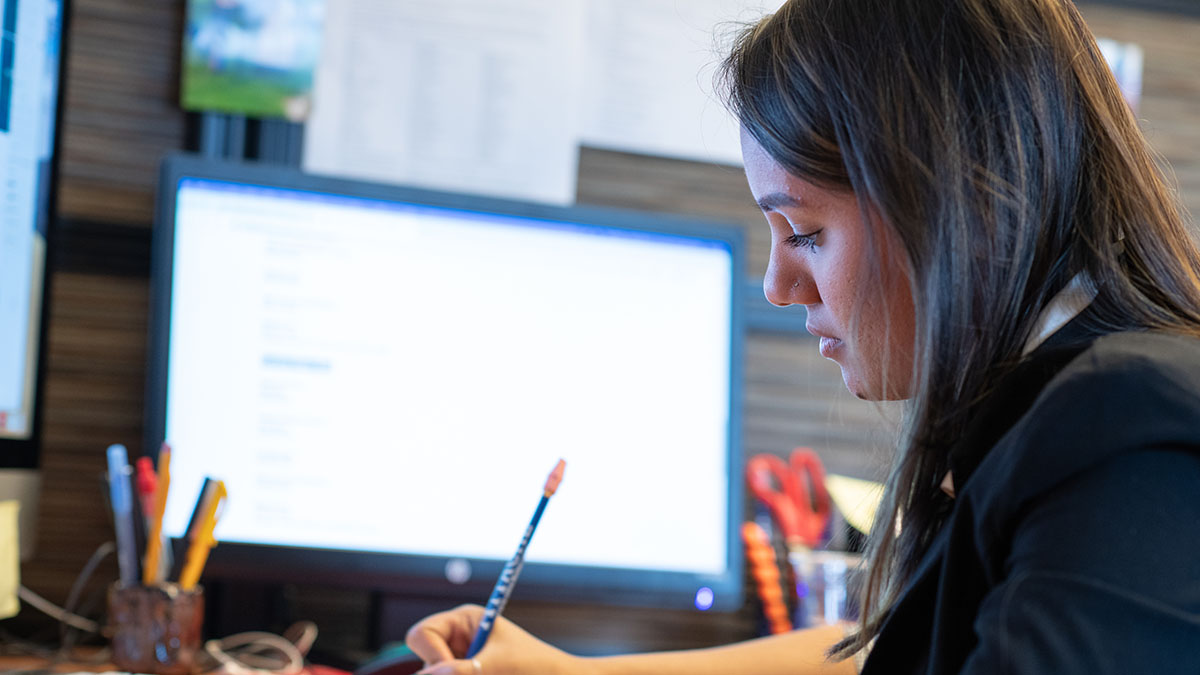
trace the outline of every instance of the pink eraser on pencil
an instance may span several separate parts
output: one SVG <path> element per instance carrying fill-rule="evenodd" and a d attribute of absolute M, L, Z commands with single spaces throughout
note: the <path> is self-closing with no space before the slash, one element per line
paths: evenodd
<path fill-rule="evenodd" d="M 565 461 L 560 459 L 546 481 L 544 489 L 544 495 L 548 497 L 552 496 L 558 488 L 562 480 L 565 470 Z"/>

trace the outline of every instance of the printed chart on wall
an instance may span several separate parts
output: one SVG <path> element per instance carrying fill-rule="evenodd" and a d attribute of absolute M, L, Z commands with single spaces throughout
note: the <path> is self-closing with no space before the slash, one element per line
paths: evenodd
<path fill-rule="evenodd" d="M 778 0 L 411 0 L 328 0 L 323 52 L 316 78 L 313 115 L 306 128 L 304 169 L 313 172 L 553 203 L 573 203 L 579 145 L 707 162 L 741 164 L 736 125 L 713 92 L 712 77 L 730 31 L 779 7 Z"/>
<path fill-rule="evenodd" d="M 398 2 L 391 0 L 328 0 L 323 56 L 317 73 L 313 115 L 306 127 L 304 168 L 311 172 L 553 203 L 569 203 L 574 197 L 578 139 L 576 122 L 584 6 L 577 0 L 437 0 Z"/>
<path fill-rule="evenodd" d="M 582 102 L 582 142 L 588 146 L 697 161 L 741 165 L 741 155 L 737 124 L 725 109 L 713 87 L 713 78 L 733 34 L 741 27 L 779 8 L 783 0 L 594 0 L 588 3 L 588 47 L 584 78 L 589 83 Z"/>

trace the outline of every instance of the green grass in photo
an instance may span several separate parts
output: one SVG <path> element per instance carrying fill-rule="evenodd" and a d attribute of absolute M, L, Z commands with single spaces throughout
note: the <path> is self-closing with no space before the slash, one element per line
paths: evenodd
<path fill-rule="evenodd" d="M 203 61 L 191 61 L 185 66 L 182 87 L 182 105 L 186 110 L 205 111 L 216 111 L 262 117 L 285 117 L 285 102 L 293 97 L 305 95 L 307 91 L 305 87 L 296 87 L 271 77 L 253 74 L 247 69 L 231 69 L 221 72 L 214 72 Z M 279 80 L 288 79 L 280 76 Z"/>

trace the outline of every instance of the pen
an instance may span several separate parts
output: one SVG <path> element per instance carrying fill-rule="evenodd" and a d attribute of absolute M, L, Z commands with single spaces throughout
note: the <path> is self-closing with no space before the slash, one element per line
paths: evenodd
<path fill-rule="evenodd" d="M 169 467 L 171 455 L 171 448 L 164 443 L 158 454 L 158 470 L 155 479 L 155 489 L 150 517 L 150 530 L 143 567 L 143 584 L 148 585 L 153 584 L 164 577 L 162 566 L 165 559 L 163 542 L 162 527 L 170 481 Z M 169 563 L 164 566 L 169 568 Z"/>
<path fill-rule="evenodd" d="M 217 544 L 213 533 L 220 514 L 220 508 L 228 495 L 223 481 L 217 480 L 211 495 L 204 504 L 200 522 L 187 550 L 185 564 L 180 576 L 179 585 L 181 589 L 186 591 L 194 588 L 199 580 L 211 548 Z"/>
<path fill-rule="evenodd" d="M 544 485 L 543 495 L 512 559 L 505 565 L 488 601 L 480 624 L 466 655 L 467 660 L 475 657 L 484 646 L 494 625 L 494 620 L 503 610 L 520 573 L 523 564 L 526 549 L 550 498 L 556 491 L 562 479 L 565 469 L 565 461 L 560 458 Z"/>
<path fill-rule="evenodd" d="M 205 477 L 197 499 L 182 538 L 185 546 L 194 540 L 198 527 L 201 521 L 205 505 L 213 493 L 216 481 L 210 477 Z M 175 556 L 168 574 L 168 578 L 178 578 L 181 573 L 184 562 L 184 556 L 181 551 L 175 550 L 182 555 Z"/>
<path fill-rule="evenodd" d="M 155 499 L 157 488 L 157 479 L 151 459 L 145 455 L 138 458 L 135 464 L 135 483 L 142 514 L 149 530 L 153 519 Z"/>
<path fill-rule="evenodd" d="M 123 585 L 133 585 L 137 579 L 137 555 L 134 530 L 133 500 L 130 479 L 132 471 L 128 463 L 127 449 L 121 444 L 113 444 L 107 450 L 109 488 L 117 542 L 117 551 L 120 580 Z"/>

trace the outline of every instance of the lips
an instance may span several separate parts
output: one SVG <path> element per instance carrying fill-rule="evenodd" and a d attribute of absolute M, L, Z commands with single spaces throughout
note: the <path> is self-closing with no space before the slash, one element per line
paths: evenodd
<path fill-rule="evenodd" d="M 832 358 L 832 354 L 840 348 L 843 344 L 842 340 L 828 335 L 811 325 L 806 324 L 806 330 L 811 334 L 819 338 L 819 350 L 822 356 L 826 358 Z"/>
<path fill-rule="evenodd" d="M 826 358 L 833 358 L 832 354 L 844 344 L 840 339 L 828 337 L 821 337 L 819 343 L 819 351 L 822 356 Z"/>

